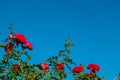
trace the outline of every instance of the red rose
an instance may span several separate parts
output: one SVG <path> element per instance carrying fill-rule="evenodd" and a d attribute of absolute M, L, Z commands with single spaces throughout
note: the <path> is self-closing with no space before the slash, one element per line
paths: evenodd
<path fill-rule="evenodd" d="M 33 47 L 31 43 L 27 41 L 28 42 L 25 42 L 26 47 L 31 50 L 33 49 Z"/>
<path fill-rule="evenodd" d="M 99 71 L 100 69 L 100 67 L 96 64 L 92 64 L 94 63 L 90 64 L 89 64 L 87 68 L 91 70 L 95 70 Z"/>
<path fill-rule="evenodd" d="M 14 44 L 10 42 L 7 44 L 6 43 L 5 50 L 7 53 L 11 53 L 13 50 L 13 48 Z"/>
<path fill-rule="evenodd" d="M 95 73 L 96 72 L 91 71 L 90 74 L 91 75 L 93 75 L 94 77 Z"/>
<path fill-rule="evenodd" d="M 50 71 L 49 70 L 49 68 L 48 64 L 44 63 L 40 64 L 39 63 L 39 67 L 40 69 L 45 71 L 46 72 Z"/>
<path fill-rule="evenodd" d="M 25 43 L 27 41 L 25 36 L 23 34 L 19 34 L 17 33 L 13 35 L 15 36 L 14 37 L 18 43 Z"/>
<path fill-rule="evenodd" d="M 84 69 L 84 67 L 82 66 L 77 66 L 71 71 L 74 73 L 79 73 L 83 71 Z"/>
<path fill-rule="evenodd" d="M 45 70 L 45 72 L 48 72 L 49 70 L 48 66 Z"/>
<path fill-rule="evenodd" d="M 56 68 L 63 70 L 64 70 L 64 65 L 62 64 L 56 64 Z"/>
<path fill-rule="evenodd" d="M 19 68 L 19 66 L 18 65 L 14 65 L 13 68 L 14 70 L 18 70 Z"/>

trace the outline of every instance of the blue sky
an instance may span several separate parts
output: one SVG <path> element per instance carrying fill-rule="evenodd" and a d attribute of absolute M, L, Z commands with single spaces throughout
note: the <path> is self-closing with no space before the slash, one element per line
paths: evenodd
<path fill-rule="evenodd" d="M 37 64 L 42 62 L 47 58 L 54 55 L 57 55 L 58 51 L 64 48 L 63 45 L 68 36 L 71 36 L 71 38 L 76 46 L 75 45 L 72 49 L 72 53 L 71 55 L 73 60 L 77 62 L 77 64 L 83 63 L 87 64 L 92 63 L 96 63 L 100 65 L 101 69 L 99 73 L 100 76 L 106 74 L 106 76 L 105 80 L 110 80 L 114 78 L 120 71 L 120 65 L 119 61 L 120 53 L 120 1 L 118 0 L 0 0 L 0 38 L 1 42 L 4 38 L 6 38 L 9 33 L 8 27 L 11 22 L 14 26 L 13 31 L 15 32 L 24 34 L 30 42 L 32 42 L 34 46 L 34 50 L 30 52 L 30 53 L 32 57 L 31 63 L 35 63 Z M 1 53 L 0 57 L 2 57 L 4 53 L 3 53 L 1 49 Z"/>

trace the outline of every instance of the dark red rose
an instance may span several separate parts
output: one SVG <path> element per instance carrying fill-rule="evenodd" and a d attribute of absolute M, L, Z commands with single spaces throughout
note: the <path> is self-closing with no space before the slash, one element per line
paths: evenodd
<path fill-rule="evenodd" d="M 49 70 L 49 68 L 48 64 L 44 63 L 40 63 L 42 64 L 39 64 L 39 67 L 40 69 L 45 71 L 46 72 L 50 71 Z"/>
<path fill-rule="evenodd" d="M 13 46 L 15 45 L 11 42 L 10 41 L 7 45 L 6 43 L 5 50 L 7 53 L 11 53 L 13 50 Z"/>
<path fill-rule="evenodd" d="M 64 70 L 64 65 L 62 64 L 56 64 L 56 68 L 63 70 Z"/>
<path fill-rule="evenodd" d="M 72 72 L 75 73 L 79 73 L 83 71 L 84 69 L 84 67 L 82 66 L 75 66 L 77 67 L 73 68 Z"/>
<path fill-rule="evenodd" d="M 95 70 L 99 71 L 100 69 L 99 65 L 91 63 L 92 64 L 89 64 L 87 68 L 91 70 Z"/>
<path fill-rule="evenodd" d="M 25 36 L 23 34 L 19 34 L 17 33 L 13 35 L 15 36 L 14 37 L 18 43 L 25 43 L 27 41 Z"/>
<path fill-rule="evenodd" d="M 91 70 L 90 75 L 94 75 L 93 76 L 96 74 L 94 73 L 96 72 L 92 71 Z"/>
<path fill-rule="evenodd" d="M 33 49 L 33 47 L 31 43 L 27 41 L 28 42 L 25 42 L 26 47 L 31 50 Z"/>
<path fill-rule="evenodd" d="M 13 68 L 16 72 L 19 68 L 19 66 L 18 65 L 14 65 Z"/>

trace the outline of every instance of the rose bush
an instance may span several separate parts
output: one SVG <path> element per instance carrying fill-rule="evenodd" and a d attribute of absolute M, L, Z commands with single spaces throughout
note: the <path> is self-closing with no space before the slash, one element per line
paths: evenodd
<path fill-rule="evenodd" d="M 4 55 L 1 62 L 0 63 L 0 79 L 5 80 L 69 80 L 68 74 L 71 74 L 75 80 L 103 80 L 103 78 L 102 78 L 97 75 L 97 71 L 101 70 L 99 65 L 94 63 L 91 63 L 86 67 L 91 71 L 89 72 L 84 71 L 86 70 L 85 66 L 81 65 L 77 65 L 71 58 L 70 56 L 71 52 L 71 47 L 74 46 L 74 45 L 71 40 L 70 37 L 67 39 L 65 44 L 64 45 L 64 49 L 60 51 L 59 50 L 58 56 L 53 56 L 45 60 L 44 63 L 36 64 L 32 65 L 28 62 L 31 58 L 30 54 L 25 50 L 29 49 L 27 50 L 32 50 L 33 48 L 33 46 L 31 42 L 29 42 L 25 36 L 25 35 L 18 33 L 13 33 L 11 29 L 13 27 L 10 27 L 10 33 L 5 41 L 0 43 L 0 47 L 4 49 L 7 54 Z M 22 55 L 27 56 L 26 60 L 23 60 Z M 75 67 L 70 67 L 73 66 Z"/>

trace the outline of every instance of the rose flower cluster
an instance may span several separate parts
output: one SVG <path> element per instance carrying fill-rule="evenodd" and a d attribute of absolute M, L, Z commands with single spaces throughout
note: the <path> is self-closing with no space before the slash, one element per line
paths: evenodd
<path fill-rule="evenodd" d="M 49 70 L 49 65 L 46 63 L 43 63 L 39 64 L 39 67 L 40 69 L 45 71 L 46 72 L 50 71 Z M 55 68 L 56 66 L 56 69 L 64 70 L 64 65 L 60 63 L 58 64 L 56 64 Z"/>
<path fill-rule="evenodd" d="M 22 44 L 22 48 L 25 48 L 23 49 L 28 48 L 30 50 L 34 49 L 33 48 L 32 44 L 28 41 L 27 41 L 26 37 L 22 34 L 19 34 L 17 33 L 13 35 L 11 34 L 9 34 L 9 39 L 14 39 L 12 40 L 19 44 Z M 87 68 L 90 69 L 90 73 L 87 74 L 89 75 L 95 75 L 95 72 L 100 70 L 100 67 L 96 64 L 94 64 L 92 63 L 88 65 Z M 6 44 L 5 49 L 5 50 L 7 53 L 11 53 L 13 51 L 14 45 L 12 42 L 10 42 Z M 72 73 L 80 73 L 84 71 L 85 70 L 84 67 L 80 65 L 81 66 L 77 66 L 72 69 Z M 44 72 L 49 72 L 49 65 L 46 63 L 42 63 L 38 65 L 40 66 L 39 67 L 40 69 L 46 71 Z M 64 70 L 64 64 L 58 63 L 57 65 L 56 63 L 56 67 L 55 65 L 56 69 Z M 18 65 L 14 65 L 13 68 L 14 70 L 18 70 L 19 68 L 19 66 Z"/>
<path fill-rule="evenodd" d="M 91 75 L 94 76 L 96 71 L 99 71 L 100 70 L 100 66 L 96 64 L 92 63 L 87 66 L 87 67 L 90 71 L 91 69 L 90 73 L 87 73 L 87 75 Z M 85 70 L 83 66 L 79 65 L 81 66 L 77 66 L 72 69 L 72 73 L 80 73 L 84 71 Z M 45 71 L 46 72 L 50 71 L 49 70 L 49 65 L 46 63 L 43 63 L 39 64 L 39 67 L 40 69 Z M 56 64 L 56 68 L 62 70 L 64 70 L 64 65 L 59 63 L 60 64 Z"/>
<path fill-rule="evenodd" d="M 15 42 L 18 44 L 22 44 L 22 48 L 25 48 L 23 49 L 28 48 L 30 50 L 34 49 L 33 48 L 32 44 L 28 41 L 27 41 L 26 37 L 22 34 L 19 34 L 17 33 L 13 35 L 11 34 L 9 34 L 9 39 L 13 39 L 12 40 L 13 42 L 12 42 L 7 43 L 5 47 L 5 51 L 8 53 L 11 53 L 13 51 L 14 47 L 14 43 L 12 43 Z"/>
<path fill-rule="evenodd" d="M 94 76 L 96 71 L 99 71 L 100 69 L 99 65 L 92 63 L 88 65 L 87 68 L 91 70 L 89 74 L 88 72 L 88 75 L 93 75 Z M 74 73 L 79 73 L 83 71 L 84 71 L 84 67 L 82 66 L 77 66 L 71 71 Z"/>
<path fill-rule="evenodd" d="M 96 71 L 98 71 L 100 70 L 100 66 L 96 64 L 92 63 L 87 66 L 87 70 L 88 69 L 91 71 L 87 73 L 86 74 L 85 69 L 83 65 L 78 65 L 76 66 L 76 63 L 72 61 L 72 60 L 68 55 L 70 54 L 70 50 L 69 50 L 71 46 L 69 45 L 72 45 L 68 42 L 65 42 L 68 44 L 64 45 L 68 47 L 66 48 L 65 46 L 65 55 L 64 53 L 59 55 L 55 57 L 54 56 L 46 61 L 47 62 L 44 62 L 40 64 L 34 64 L 32 67 L 26 60 L 26 62 L 22 59 L 21 55 L 23 54 L 27 55 L 27 58 L 29 54 L 26 51 L 25 53 L 25 49 L 31 50 L 33 49 L 33 45 L 29 42 L 23 34 L 20 34 L 16 33 L 14 34 L 9 34 L 7 43 L 5 44 L 3 48 L 4 48 L 4 49 L 7 54 L 5 55 L 10 55 L 7 57 L 8 59 L 4 60 L 3 63 L 5 62 L 6 65 L 6 61 L 7 62 L 10 57 L 16 57 L 16 55 L 18 55 L 17 58 L 19 58 L 20 59 L 16 59 L 12 58 L 17 61 L 18 61 L 17 64 L 12 63 L 12 69 L 10 66 L 11 71 L 10 73 L 15 76 L 20 77 L 26 77 L 25 80 L 37 80 L 41 79 L 40 80 L 47 74 L 51 75 L 46 77 L 49 77 L 46 79 L 42 79 L 45 80 L 64 80 L 64 78 L 66 78 L 67 73 L 71 72 L 72 74 L 73 72 L 73 78 L 74 76 L 75 80 L 90 80 L 88 79 L 93 80 L 91 77 L 93 77 L 93 78 L 97 76 Z M 72 63 L 75 66 L 72 70 L 71 67 Z M 21 50 L 22 50 L 22 52 L 18 51 Z M 19 47 L 18 45 L 20 45 L 20 49 Z M 17 78 L 15 77 L 16 79 L 14 80 L 17 80 Z M 65 71 L 68 70 L 70 71 Z M 61 57 L 62 55 L 62 59 Z M 16 74 L 17 72 L 17 76 Z M 86 76 L 87 74 L 87 78 Z M 99 78 L 97 79 L 99 80 Z M 68 40 L 69 42 L 69 39 Z M 25 76 L 24 75 L 25 73 Z"/>
<path fill-rule="evenodd" d="M 87 68 L 91 70 L 90 73 L 90 75 L 95 75 L 95 72 L 100 70 L 100 67 L 96 64 L 92 64 L 94 63 L 90 64 L 89 64 Z"/>
<path fill-rule="evenodd" d="M 5 48 L 4 48 L 6 53 L 11 54 L 9 53 L 13 53 L 14 49 L 15 42 L 17 44 L 21 44 L 22 45 L 22 49 L 27 49 L 32 50 L 33 48 L 32 44 L 28 41 L 27 41 L 26 37 L 22 34 L 15 33 L 13 36 L 13 34 L 9 34 L 8 38 L 10 39 L 10 43 L 9 41 L 5 46 Z M 13 66 L 13 68 L 15 71 L 19 70 L 19 64 L 18 66 L 17 64 Z"/>

